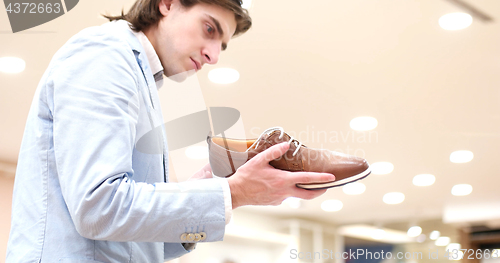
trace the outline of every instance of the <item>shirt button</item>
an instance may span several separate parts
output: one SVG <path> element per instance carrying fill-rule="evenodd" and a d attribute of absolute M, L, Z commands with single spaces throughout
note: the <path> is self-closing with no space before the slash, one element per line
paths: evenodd
<path fill-rule="evenodd" d="M 194 241 L 198 242 L 199 241 L 201 240 L 201 235 L 199 233 L 195 233 L 195 236 Z"/>
<path fill-rule="evenodd" d="M 207 234 L 205 232 L 201 232 L 199 233 L 201 238 L 199 239 L 202 241 L 204 241 L 206 238 Z"/>
<path fill-rule="evenodd" d="M 196 236 L 192 233 L 189 233 L 187 236 L 187 241 L 194 241 L 195 237 Z"/>
<path fill-rule="evenodd" d="M 181 241 L 186 241 L 187 235 L 188 234 L 184 233 L 180 236 Z"/>

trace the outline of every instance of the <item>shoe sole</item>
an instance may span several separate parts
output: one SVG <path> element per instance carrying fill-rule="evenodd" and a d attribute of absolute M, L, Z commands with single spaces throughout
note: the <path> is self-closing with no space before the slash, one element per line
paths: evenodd
<path fill-rule="evenodd" d="M 303 189 L 310 190 L 319 190 L 342 186 L 346 184 L 354 182 L 363 179 L 368 176 L 371 172 L 371 170 L 369 166 L 365 171 L 357 175 L 346 178 L 343 180 L 324 183 L 306 184 L 297 184 L 296 186 Z"/>

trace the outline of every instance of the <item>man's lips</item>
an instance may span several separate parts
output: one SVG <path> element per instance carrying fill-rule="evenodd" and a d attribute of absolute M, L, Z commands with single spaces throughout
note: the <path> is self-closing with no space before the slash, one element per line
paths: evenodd
<path fill-rule="evenodd" d="M 199 63 L 191 58 L 192 62 L 193 60 L 194 65 L 194 69 L 197 71 L 201 69 L 201 67 Z"/>

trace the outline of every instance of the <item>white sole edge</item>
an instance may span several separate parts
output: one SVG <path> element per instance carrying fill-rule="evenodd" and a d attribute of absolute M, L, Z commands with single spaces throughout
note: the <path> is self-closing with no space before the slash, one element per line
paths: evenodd
<path fill-rule="evenodd" d="M 304 189 L 316 190 L 320 189 L 324 189 L 328 188 L 341 186 L 358 180 L 362 179 L 367 176 L 371 173 L 371 169 L 369 166 L 366 170 L 359 174 L 354 176 L 349 177 L 339 181 L 335 181 L 326 183 L 306 184 L 297 184 L 297 187 Z"/>

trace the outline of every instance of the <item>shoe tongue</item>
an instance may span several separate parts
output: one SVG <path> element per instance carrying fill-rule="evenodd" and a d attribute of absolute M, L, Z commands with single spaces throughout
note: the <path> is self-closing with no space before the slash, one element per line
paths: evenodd
<path fill-rule="evenodd" d="M 265 142 L 266 141 L 272 142 L 273 141 L 277 143 L 284 141 L 286 134 L 284 135 L 282 139 L 278 139 L 281 133 L 279 130 L 275 130 L 267 133 L 262 134 L 259 138 L 259 141 Z"/>
<path fill-rule="evenodd" d="M 263 134 L 260 138 L 261 141 L 265 141 L 269 139 L 268 138 L 274 133 L 265 133 L 267 134 Z"/>
<path fill-rule="evenodd" d="M 278 143 L 284 142 L 289 140 L 290 138 L 288 134 L 287 133 L 283 133 L 283 135 L 280 139 L 281 133 L 282 135 L 281 131 L 277 130 L 272 132 L 265 138 L 268 139 L 269 137 L 269 140 L 274 141 Z"/>

